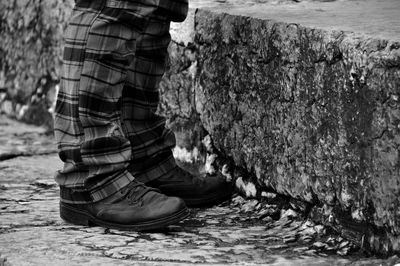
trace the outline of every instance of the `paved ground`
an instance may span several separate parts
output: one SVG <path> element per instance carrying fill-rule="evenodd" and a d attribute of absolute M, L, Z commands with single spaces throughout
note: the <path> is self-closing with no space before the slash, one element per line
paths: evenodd
<path fill-rule="evenodd" d="M 58 190 L 53 180 L 53 174 L 61 165 L 55 153 L 53 141 L 45 133 L 43 129 L 24 125 L 0 116 L 0 265 L 166 265 L 340 265 L 394 265 L 400 262 L 398 257 L 381 260 L 374 258 L 366 258 L 348 241 L 329 232 L 325 227 L 300 219 L 293 210 L 279 210 L 273 202 L 274 194 L 269 195 L 263 200 L 246 200 L 236 195 L 232 201 L 210 209 L 194 209 L 190 218 L 181 223 L 159 232 L 135 233 L 92 227 L 75 226 L 64 223 L 58 216 Z"/>

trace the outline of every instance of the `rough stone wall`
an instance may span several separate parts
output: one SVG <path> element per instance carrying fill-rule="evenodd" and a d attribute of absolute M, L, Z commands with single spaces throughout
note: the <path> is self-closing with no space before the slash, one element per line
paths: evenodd
<path fill-rule="evenodd" d="M 219 155 L 248 174 L 237 179 L 238 188 L 251 183 L 258 189 L 248 192 L 248 196 L 258 196 L 262 190 L 272 190 L 304 203 L 304 209 L 310 217 L 331 225 L 347 234 L 354 234 L 353 238 L 371 249 L 386 253 L 400 250 L 399 242 L 397 237 L 400 233 L 400 159 L 399 154 L 400 134 L 400 43 L 358 36 L 350 33 L 327 31 L 290 24 L 199 10 L 195 15 L 193 45 L 175 43 L 172 47 L 172 60 L 179 60 L 179 66 L 175 66 L 168 75 L 170 86 L 163 86 L 164 112 L 169 115 L 172 125 L 178 124 L 193 125 L 206 130 L 210 135 Z"/>
<path fill-rule="evenodd" d="M 4 113 L 38 124 L 44 123 L 51 128 L 51 116 L 47 110 L 54 100 L 55 86 L 58 81 L 61 62 L 61 55 L 63 39 L 63 32 L 73 4 L 73 0 L 9 0 L 0 2 L 0 30 L 1 34 L 0 43 L 0 113 Z"/>

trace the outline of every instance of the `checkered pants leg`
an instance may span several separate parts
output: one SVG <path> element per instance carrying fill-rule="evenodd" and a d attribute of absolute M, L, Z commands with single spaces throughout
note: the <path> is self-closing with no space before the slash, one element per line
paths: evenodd
<path fill-rule="evenodd" d="M 144 182 L 152 180 L 172 171 L 176 166 L 170 148 L 176 144 L 173 134 L 165 128 L 165 119 L 155 115 L 159 97 L 157 88 L 164 71 L 167 48 L 170 40 L 168 19 L 151 14 L 154 7 L 150 0 L 134 1 L 88 1 L 80 0 L 74 9 L 65 36 L 64 61 L 62 79 L 56 107 L 55 124 L 55 134 L 59 150 L 59 155 L 64 163 L 64 168 L 56 173 L 55 179 L 61 188 L 61 201 L 69 203 L 81 204 L 98 201 L 112 195 L 131 183 L 136 178 Z"/>

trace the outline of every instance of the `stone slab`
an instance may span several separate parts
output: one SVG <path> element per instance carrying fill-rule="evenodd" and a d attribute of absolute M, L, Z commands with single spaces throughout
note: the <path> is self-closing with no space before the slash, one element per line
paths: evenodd
<path fill-rule="evenodd" d="M 289 23 L 293 23 L 308 27 L 329 30 L 355 32 L 370 37 L 378 38 L 387 40 L 400 41 L 400 1 L 396 0 L 337 0 L 329 1 L 307 0 L 303 1 L 281 0 L 264 0 L 260 1 L 248 0 L 236 0 L 214 1 L 192 0 L 189 5 L 193 8 L 199 8 L 212 11 L 218 13 L 226 13 L 230 14 Z"/>
<path fill-rule="evenodd" d="M 161 88 L 163 98 L 160 110 L 170 117 L 171 125 L 179 130 L 190 127 L 188 136 L 195 136 L 193 127 L 201 128 L 197 135 L 208 132 L 218 151 L 227 159 L 254 176 L 245 181 L 238 175 L 239 184 L 253 183 L 251 187 L 270 190 L 310 203 L 323 214 L 323 220 L 332 225 L 346 223 L 354 229 L 360 229 L 358 241 L 368 235 L 368 246 L 384 253 L 400 250 L 398 209 L 399 185 L 399 127 L 400 45 L 396 40 L 398 35 L 395 31 L 385 36 L 376 35 L 377 31 L 386 32 L 380 28 L 373 28 L 368 32 L 352 27 L 368 20 L 375 21 L 373 10 L 389 20 L 378 25 L 396 30 L 399 21 L 394 21 L 398 8 L 398 1 L 334 1 L 327 3 L 307 1 L 297 4 L 281 1 L 277 4 L 265 3 L 269 8 L 261 8 L 265 4 L 249 4 L 245 0 L 243 6 L 226 2 L 198 10 L 189 17 L 190 22 L 181 26 L 191 33 L 172 35 L 185 41 L 178 41 L 171 46 L 171 67 Z M 317 5 L 347 17 L 347 22 L 336 23 L 338 29 L 324 26 L 318 17 L 308 16 L 310 7 Z M 304 12 L 291 20 L 278 10 L 283 7 L 290 12 Z M 353 12 L 351 5 L 359 5 L 358 12 L 369 12 L 367 18 Z M 255 196 L 260 193 L 256 189 L 247 191 L 246 195 Z M 347 32 L 346 24 L 350 27 L 353 32 Z M 301 23 L 293 23 L 298 18 Z"/>

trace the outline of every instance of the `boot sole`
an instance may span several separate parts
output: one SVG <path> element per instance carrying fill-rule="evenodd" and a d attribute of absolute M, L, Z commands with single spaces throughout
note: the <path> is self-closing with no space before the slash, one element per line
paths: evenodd
<path fill-rule="evenodd" d="M 184 219 L 188 217 L 190 214 L 189 210 L 185 207 L 177 212 L 165 217 L 135 224 L 130 224 L 128 225 L 115 223 L 104 221 L 95 217 L 87 211 L 78 209 L 64 204 L 60 201 L 60 215 L 63 220 L 70 223 L 77 225 L 90 226 L 99 226 L 107 228 L 114 229 L 130 231 L 147 231 L 164 228 L 169 225 L 175 224 Z"/>

